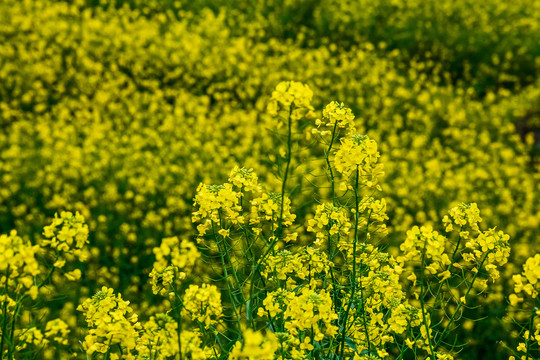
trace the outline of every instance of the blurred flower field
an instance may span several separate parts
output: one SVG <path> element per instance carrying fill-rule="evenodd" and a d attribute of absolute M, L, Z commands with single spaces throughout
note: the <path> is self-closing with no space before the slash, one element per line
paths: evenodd
<path fill-rule="evenodd" d="M 191 359 L 269 359 L 540 359 L 540 40 L 540 0 L 437 1 L 235 0 L 172 1 L 168 0 L 2 0 L 0 10 L 0 359 Z"/>

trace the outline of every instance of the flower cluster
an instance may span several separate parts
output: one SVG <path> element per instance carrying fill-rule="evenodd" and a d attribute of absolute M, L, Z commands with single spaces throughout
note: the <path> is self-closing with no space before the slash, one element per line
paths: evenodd
<path fill-rule="evenodd" d="M 181 240 L 177 237 L 163 238 L 160 247 L 154 247 L 155 261 L 150 275 L 152 287 L 154 294 L 160 293 L 164 295 L 170 291 L 174 282 L 183 280 L 192 270 L 196 262 L 200 257 L 200 253 L 193 243 L 185 239 Z"/>
<path fill-rule="evenodd" d="M 34 299 L 38 296 L 38 288 L 35 283 L 34 279 L 36 275 L 40 274 L 40 268 L 35 256 L 39 250 L 39 246 L 30 244 L 29 242 L 24 240 L 13 229 L 8 236 L 4 234 L 0 235 L 0 282 L 5 291 L 3 295 L 8 296 L 27 294 Z"/>
<path fill-rule="evenodd" d="M 27 348 L 28 345 L 39 346 L 47 346 L 48 341 L 40 330 L 35 327 L 31 327 L 24 330 L 18 332 L 19 345 L 17 345 L 16 350 L 20 352 L 21 351 Z"/>
<path fill-rule="evenodd" d="M 60 319 L 53 319 L 55 320 L 48 321 L 45 328 L 45 334 L 44 334 L 46 338 L 50 339 L 58 344 L 64 345 L 68 345 L 68 336 L 71 332 L 67 323 Z"/>
<path fill-rule="evenodd" d="M 442 281 L 448 279 L 451 275 L 447 268 L 451 263 L 450 258 L 446 252 L 447 238 L 437 232 L 430 226 L 424 226 L 420 227 L 416 226 L 407 232 L 406 240 L 399 246 L 404 255 L 399 260 L 403 262 L 410 261 L 420 265 L 428 271 L 432 275 L 438 275 Z M 416 275 L 413 273 L 408 277 L 416 283 Z"/>
<path fill-rule="evenodd" d="M 354 135 L 342 139 L 340 148 L 335 152 L 335 167 L 337 171 L 347 177 L 354 173 L 358 173 L 359 183 L 371 187 L 375 187 L 379 189 L 378 181 L 379 177 L 383 174 L 382 169 L 382 164 L 376 164 L 380 155 L 377 149 L 377 143 L 366 135 Z"/>
<path fill-rule="evenodd" d="M 355 117 L 350 108 L 345 107 L 344 104 L 336 101 L 331 101 L 323 110 L 323 119 L 317 119 L 315 123 L 317 128 L 312 130 L 313 133 L 318 133 L 322 136 L 337 132 L 338 131 L 345 130 L 345 134 L 349 135 L 355 132 L 355 128 L 354 121 Z M 322 126 L 323 130 L 320 130 Z"/>
<path fill-rule="evenodd" d="M 404 319 L 410 320 L 411 329 L 417 323 L 411 313 L 392 312 L 401 304 L 412 310 L 406 303 L 399 278 L 403 270 L 399 262 L 390 255 L 381 251 L 371 244 L 361 243 L 356 257 L 357 267 L 361 269 L 360 275 L 355 281 L 356 292 L 348 295 L 346 300 L 354 310 L 353 316 L 347 320 L 347 328 L 352 329 L 347 334 L 354 342 L 356 346 L 356 353 L 361 355 L 363 351 L 375 352 L 381 357 L 388 356 L 386 349 L 388 344 L 394 342 L 394 334 L 399 334 L 398 330 L 401 330 L 397 323 L 403 323 Z M 349 269 L 352 269 L 352 257 L 348 257 Z M 387 322 L 382 320 L 389 317 L 392 319 Z"/>
<path fill-rule="evenodd" d="M 539 304 L 538 299 L 540 279 L 540 254 L 529 257 L 523 265 L 523 271 L 519 274 L 513 275 L 514 291 L 509 297 L 510 304 L 517 310 L 524 313 L 517 313 L 513 320 L 514 323 L 527 322 L 522 328 L 518 345 L 514 353 L 519 359 L 536 358 L 540 344 L 540 323 L 538 306 Z M 516 356 L 511 356 L 510 359 L 515 360 Z"/>
<path fill-rule="evenodd" d="M 217 324 L 220 320 L 222 316 L 222 309 L 221 294 L 216 286 L 205 284 L 201 286 L 195 285 L 190 285 L 186 291 L 183 299 L 184 305 L 182 310 L 183 314 L 191 320 L 199 323 L 207 329 Z"/>
<path fill-rule="evenodd" d="M 265 267 L 262 272 L 262 275 L 269 280 L 274 280 L 274 275 L 277 280 L 285 282 L 285 287 L 291 290 L 300 283 L 308 282 L 311 287 L 315 287 L 327 274 L 331 264 L 326 253 L 317 248 L 305 247 L 294 253 L 288 250 L 282 250 L 274 255 L 270 255 L 265 263 Z"/>
<path fill-rule="evenodd" d="M 279 345 L 276 336 L 273 334 L 264 334 L 260 332 L 256 332 L 250 329 L 243 332 L 243 341 L 238 341 L 231 350 L 230 356 L 229 360 L 274 360 L 274 355 L 277 350 Z"/>
<path fill-rule="evenodd" d="M 75 258 L 83 262 L 87 260 L 89 252 L 85 245 L 89 243 L 88 237 L 89 233 L 88 227 L 85 223 L 84 217 L 77 211 L 74 215 L 72 212 L 62 211 L 59 216 L 56 214 L 51 224 L 43 228 L 43 234 L 45 238 L 41 243 L 42 246 L 49 247 L 56 252 L 54 266 L 56 268 L 63 268 L 68 260 Z M 78 268 L 70 272 L 66 272 L 65 275 L 69 280 L 78 280 L 81 276 L 81 272 Z"/>
<path fill-rule="evenodd" d="M 510 246 L 509 241 L 510 237 L 502 231 L 497 231 L 494 229 L 490 229 L 486 231 L 480 232 L 476 238 L 471 238 L 466 243 L 466 248 L 470 251 L 462 254 L 463 257 L 466 262 L 477 264 L 474 269 L 484 268 L 488 272 L 490 277 L 494 280 L 498 279 L 500 276 L 497 268 L 507 263 L 510 253 Z"/>
<path fill-rule="evenodd" d="M 194 204 L 197 208 L 197 211 L 193 212 L 192 221 L 197 222 L 204 221 L 197 227 L 200 237 L 206 234 L 207 230 L 211 228 L 213 223 L 222 225 L 225 220 L 229 221 L 234 224 L 244 222 L 244 217 L 239 213 L 243 210 L 239 204 L 240 193 L 234 191 L 232 184 L 226 183 L 223 185 L 206 185 L 201 183 L 197 189 L 197 194 L 194 200 Z"/>
<path fill-rule="evenodd" d="M 118 349 L 122 355 L 122 359 L 135 359 L 134 352 L 136 350 L 139 333 L 141 326 L 138 321 L 138 317 L 129 305 L 129 301 L 123 300 L 120 294 L 115 295 L 112 289 L 104 287 L 92 297 L 84 301 L 76 310 L 82 311 L 89 328 L 88 335 L 84 338 L 83 347 L 88 354 L 99 353 L 105 354 L 114 349 Z M 110 354 L 110 358 L 121 358 L 116 354 Z"/>
<path fill-rule="evenodd" d="M 320 341 L 326 336 L 336 336 L 338 328 L 334 323 L 338 316 L 333 310 L 333 303 L 329 293 L 324 290 L 318 290 L 306 288 L 291 298 L 284 313 L 284 319 L 286 320 L 285 327 L 291 334 L 297 336 L 300 331 L 309 332 L 315 341 Z"/>
<path fill-rule="evenodd" d="M 282 205 L 282 199 L 280 194 L 274 193 L 262 193 L 260 197 L 256 198 L 251 201 L 251 214 L 249 222 L 254 232 L 259 233 L 263 230 L 263 226 L 268 222 L 271 226 L 275 231 L 280 226 L 286 227 L 291 225 L 297 216 L 291 212 L 291 200 L 286 196 L 284 196 Z M 285 240 L 295 240 L 295 235 L 291 233 L 291 236 L 285 238 Z"/>
<path fill-rule="evenodd" d="M 242 192 L 261 192 L 261 187 L 258 183 L 258 177 L 252 169 L 241 168 L 236 165 L 230 172 L 228 181 L 235 186 Z"/>
<path fill-rule="evenodd" d="M 540 254 L 537 254 L 529 258 L 528 258 L 523 266 L 523 272 L 520 274 L 513 275 L 514 289 L 514 293 L 510 295 L 509 299 L 512 305 L 516 305 L 524 301 L 523 295 L 527 294 L 530 298 L 535 299 L 538 297 L 540 286 Z"/>
<path fill-rule="evenodd" d="M 269 293 L 263 302 L 263 307 L 258 309 L 258 315 L 265 317 L 275 322 L 278 319 L 284 322 L 285 334 L 275 333 L 281 344 L 281 352 L 285 351 L 281 340 L 286 339 L 286 346 L 296 348 L 292 353 L 292 359 L 301 359 L 303 353 L 308 352 L 314 349 L 313 341 L 320 341 L 326 336 L 332 337 L 336 335 L 338 328 L 335 323 L 338 317 L 333 308 L 333 302 L 329 293 L 324 290 L 317 290 L 308 288 L 304 288 L 297 293 L 282 289 Z"/>
<path fill-rule="evenodd" d="M 349 234 L 352 225 L 350 221 L 350 217 L 346 208 L 336 206 L 326 203 L 317 206 L 314 217 L 308 221 L 307 231 L 311 232 L 315 232 L 316 238 L 314 244 L 323 248 L 327 241 L 339 242 L 341 238 L 346 238 Z"/>
<path fill-rule="evenodd" d="M 307 84 L 306 85 L 300 82 L 292 81 L 286 81 L 284 82 L 280 82 L 272 93 L 271 101 L 268 105 L 268 112 L 272 115 L 276 116 L 280 112 L 287 111 L 292 119 L 299 119 L 305 116 L 307 112 L 312 110 L 311 101 L 312 101 L 313 93 Z"/>
<path fill-rule="evenodd" d="M 445 227 L 446 232 L 449 232 L 453 230 L 455 225 L 462 229 L 468 226 L 474 231 L 479 231 L 478 223 L 483 221 L 480 215 L 480 211 L 476 203 L 472 203 L 468 204 L 462 202 L 461 204 L 449 210 L 449 215 L 445 215 L 443 219 L 443 223 Z"/>
<path fill-rule="evenodd" d="M 387 204 L 385 198 L 377 199 L 371 196 L 364 196 L 360 201 L 358 210 L 359 214 L 359 221 L 358 225 L 359 229 L 365 229 L 367 238 L 373 241 L 375 236 L 382 238 L 388 234 L 388 230 L 386 224 L 386 220 L 388 220 L 387 211 Z"/>

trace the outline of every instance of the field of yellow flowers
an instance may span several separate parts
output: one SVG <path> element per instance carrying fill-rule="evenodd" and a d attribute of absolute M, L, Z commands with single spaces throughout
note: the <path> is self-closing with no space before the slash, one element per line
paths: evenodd
<path fill-rule="evenodd" d="M 334 360 L 415 359 L 540 359 L 540 0 L 354 0 L 196 0 L 0 0 L 0 360 L 28 359 L 263 360 L 286 359 Z"/>

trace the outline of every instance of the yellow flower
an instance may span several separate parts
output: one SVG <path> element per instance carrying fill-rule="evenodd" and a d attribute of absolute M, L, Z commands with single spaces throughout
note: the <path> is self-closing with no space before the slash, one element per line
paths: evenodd
<path fill-rule="evenodd" d="M 220 320 L 222 316 L 222 311 L 221 294 L 216 286 L 212 285 L 204 284 L 202 286 L 194 285 L 190 285 L 186 291 L 183 298 L 184 306 L 182 310 L 182 314 L 201 323 L 206 329 L 217 324 Z"/>
<path fill-rule="evenodd" d="M 231 360 L 273 360 L 275 352 L 277 351 L 279 345 L 276 336 L 271 333 L 264 334 L 260 332 L 256 332 L 251 329 L 248 329 L 243 332 L 243 341 L 238 341 L 231 350 L 230 357 Z"/>
<path fill-rule="evenodd" d="M 383 173 L 382 168 L 382 164 L 376 164 L 380 155 L 377 149 L 377 143 L 365 135 L 353 135 L 350 137 L 342 139 L 340 148 L 336 151 L 334 161 L 335 167 L 337 171 L 347 177 L 358 171 L 359 179 L 359 183 L 371 187 L 375 187 L 380 190 L 378 183 L 379 178 Z"/>

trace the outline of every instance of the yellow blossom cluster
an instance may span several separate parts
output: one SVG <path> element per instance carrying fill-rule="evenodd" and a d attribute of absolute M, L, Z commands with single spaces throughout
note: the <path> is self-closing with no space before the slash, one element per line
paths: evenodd
<path fill-rule="evenodd" d="M 404 242 L 400 246 L 400 250 L 404 253 L 402 262 L 409 261 L 420 263 L 433 275 L 437 274 L 441 279 L 441 281 L 445 280 L 451 276 L 447 268 L 451 263 L 450 258 L 446 252 L 447 239 L 429 226 L 420 228 L 417 225 L 407 232 L 407 236 Z M 413 273 L 408 277 L 416 283 L 416 277 Z"/>
<path fill-rule="evenodd" d="M 291 289 L 297 286 L 299 282 L 307 282 L 314 287 L 323 279 L 327 276 L 328 271 L 331 264 L 328 259 L 328 255 L 319 249 L 309 247 L 305 247 L 294 253 L 288 250 L 283 250 L 275 254 L 269 256 L 265 263 L 265 267 L 261 273 L 269 280 L 274 280 L 274 276 L 278 280 L 285 282 L 285 288 Z"/>
<path fill-rule="evenodd" d="M 335 241 L 339 243 L 342 238 L 346 238 L 349 234 L 351 226 L 350 217 L 345 208 L 337 207 L 331 204 L 325 204 L 317 205 L 314 218 L 309 220 L 308 223 L 307 231 L 311 232 L 315 232 L 316 238 L 315 244 L 318 246 L 323 246 L 329 241 Z"/>
<path fill-rule="evenodd" d="M 263 303 L 263 307 L 258 309 L 259 316 L 267 317 L 271 319 L 278 317 L 284 322 L 287 335 L 284 334 L 280 336 L 285 336 L 299 347 L 301 353 L 305 351 L 310 351 L 314 349 L 313 341 L 320 341 L 326 336 L 331 337 L 337 335 L 337 327 L 335 323 L 338 315 L 333 311 L 333 303 L 329 293 L 324 290 L 318 290 L 306 288 L 297 293 L 285 290 L 281 290 L 268 294 Z"/>
<path fill-rule="evenodd" d="M 377 164 L 380 155 L 377 149 L 377 145 L 375 141 L 371 139 L 366 135 L 353 135 L 350 137 L 342 139 L 341 147 L 335 152 L 335 167 L 337 171 L 347 177 L 354 173 L 359 177 L 359 182 L 369 187 L 375 187 L 380 190 L 380 185 L 378 184 L 379 178 L 383 173 L 382 168 L 382 164 Z"/>
<path fill-rule="evenodd" d="M 229 182 L 238 188 L 242 192 L 260 192 L 261 188 L 258 182 L 258 178 L 253 169 L 242 168 L 235 166 L 231 171 L 229 175 Z"/>
<path fill-rule="evenodd" d="M 345 130 L 345 135 L 352 135 L 355 131 L 355 127 L 354 123 L 355 117 L 350 108 L 345 107 L 343 103 L 338 103 L 336 100 L 326 105 L 322 112 L 323 118 L 315 121 L 317 129 L 313 129 L 313 133 L 317 133 L 323 136 L 330 134 L 334 134 L 338 131 Z M 322 126 L 323 130 L 320 130 Z"/>
<path fill-rule="evenodd" d="M 268 105 L 268 110 L 269 114 L 276 116 L 281 112 L 289 113 L 286 116 L 294 120 L 298 120 L 305 116 L 307 112 L 312 110 L 311 101 L 312 101 L 313 93 L 309 86 L 303 83 L 295 81 L 288 81 L 284 82 L 280 82 L 272 93 L 271 99 Z"/>
<path fill-rule="evenodd" d="M 9 235 L 4 234 L 0 235 L 0 281 L 4 290 L 3 296 L 9 296 L 13 297 L 17 295 L 27 294 L 35 299 L 38 294 L 38 288 L 34 281 L 34 277 L 40 273 L 40 268 L 35 256 L 39 250 L 39 246 L 31 244 L 20 237 L 14 229 Z"/>
<path fill-rule="evenodd" d="M 129 301 L 123 300 L 120 294 L 115 295 L 112 288 L 103 287 L 99 292 L 79 305 L 78 310 L 82 312 L 88 325 L 89 329 L 88 335 L 85 336 L 83 346 L 87 354 L 91 355 L 96 352 L 104 354 L 109 353 L 110 359 L 135 359 L 134 352 L 137 345 L 138 334 L 141 328 L 138 318 L 129 305 Z M 110 354 L 111 350 L 115 348 L 115 353 Z"/>
<path fill-rule="evenodd" d="M 262 193 L 261 196 L 256 198 L 251 201 L 251 215 L 249 223 L 252 225 L 252 230 L 255 232 L 261 232 L 263 229 L 263 225 L 268 222 L 271 224 L 272 229 L 276 229 L 280 226 L 286 227 L 292 225 L 296 218 L 295 214 L 291 212 L 291 200 L 286 196 L 282 199 L 280 194 L 274 193 L 270 193 Z M 289 241 L 295 240 L 295 234 L 292 234 L 285 239 Z"/>
<path fill-rule="evenodd" d="M 309 331 L 314 341 L 320 341 L 326 336 L 335 336 L 337 333 L 337 327 L 334 323 L 337 318 L 337 314 L 332 310 L 333 304 L 329 293 L 324 290 L 319 291 L 312 289 L 304 289 L 290 300 L 284 313 L 284 318 L 286 322 L 285 328 L 293 335 L 297 336 L 300 331 Z M 308 345 L 307 350 L 313 350 L 312 345 Z M 304 339 L 306 343 L 310 341 Z"/>
<path fill-rule="evenodd" d="M 266 334 L 264 335 L 260 332 L 256 332 L 250 329 L 243 332 L 243 342 L 239 341 L 236 343 L 231 351 L 229 359 L 232 360 L 274 360 L 276 352 L 278 348 L 278 342 L 276 336 L 272 334 Z"/>
<path fill-rule="evenodd" d="M 202 324 L 206 329 L 217 324 L 222 316 L 222 309 L 221 294 L 215 285 L 202 284 L 202 286 L 194 285 L 190 285 L 186 291 L 184 297 L 184 306 L 182 310 L 184 314 L 192 320 Z"/>
<path fill-rule="evenodd" d="M 454 229 L 454 225 L 459 227 L 460 230 L 468 226 L 474 231 L 479 231 L 478 223 L 483 221 L 480 216 L 480 212 L 476 203 L 467 204 L 463 203 L 459 205 L 450 209 L 449 214 L 443 218 L 443 224 L 446 226 L 444 231 L 449 232 Z"/>
<path fill-rule="evenodd" d="M 510 309 L 516 311 L 513 321 L 515 324 L 524 323 L 518 334 L 513 336 L 519 338 L 516 350 L 510 358 L 511 360 L 533 358 L 537 358 L 538 354 L 538 346 L 540 346 L 540 310 L 538 310 L 538 287 L 540 276 L 540 254 L 536 254 L 528 258 L 523 266 L 523 271 L 519 274 L 513 274 L 514 292 L 509 295 L 508 300 L 514 309 Z"/>
<path fill-rule="evenodd" d="M 146 357 L 150 359 L 167 359 L 177 355 L 179 346 L 178 341 L 178 326 L 175 320 L 166 314 L 159 313 L 152 317 L 146 322 L 144 324 L 143 330 L 138 341 L 137 349 L 141 357 Z"/>
<path fill-rule="evenodd" d="M 497 279 L 501 276 L 496 268 L 507 263 L 510 255 L 510 246 L 509 241 L 510 237 L 502 231 L 497 231 L 494 229 L 490 229 L 482 232 L 477 237 L 469 240 L 466 244 L 467 249 L 471 249 L 471 252 L 462 254 L 463 258 L 469 262 L 478 263 L 480 268 L 483 266 L 493 280 Z"/>
<path fill-rule="evenodd" d="M 238 203 L 239 201 L 240 193 L 234 191 L 231 184 L 217 185 L 206 185 L 201 183 L 197 190 L 197 195 L 195 196 L 194 203 L 198 210 L 193 213 L 192 221 L 195 222 L 203 220 L 205 225 L 212 222 L 220 224 L 226 220 L 233 222 L 231 223 L 244 222 L 243 217 L 239 215 L 241 209 Z M 199 236 L 206 234 L 202 227 L 199 227 Z"/>
<path fill-rule="evenodd" d="M 59 344 L 66 345 L 68 344 L 68 337 L 70 330 L 68 324 L 61 319 L 53 319 L 55 320 L 48 321 L 45 328 L 45 337 L 51 339 L 55 342 Z"/>
<path fill-rule="evenodd" d="M 152 270 L 149 275 L 151 279 L 152 291 L 156 294 L 160 293 L 164 295 L 170 291 L 174 281 L 180 281 L 186 278 L 187 274 L 191 273 L 195 265 L 196 261 L 200 258 L 200 254 L 194 243 L 185 239 L 181 240 L 177 237 L 163 238 L 159 247 L 154 248 L 155 260 Z"/>
<path fill-rule="evenodd" d="M 63 269 L 67 262 L 75 258 L 82 262 L 86 261 L 90 254 L 86 245 L 89 243 L 88 237 L 89 233 L 88 225 L 85 222 L 85 218 L 78 212 L 74 214 L 64 210 L 60 215 L 56 214 L 51 224 L 43 228 L 43 234 L 45 238 L 41 243 L 41 246 L 49 247 L 55 251 L 53 267 Z M 65 277 L 71 281 L 80 279 L 82 274 L 80 269 L 76 268 L 68 272 L 64 272 Z"/>
<path fill-rule="evenodd" d="M 539 292 L 540 282 L 538 281 L 540 278 L 540 253 L 528 258 L 523 267 L 523 272 L 520 274 L 513 275 L 514 289 L 514 293 L 510 295 L 509 299 L 512 305 L 516 305 L 521 302 L 523 302 L 523 297 L 519 297 L 522 292 L 533 299 L 537 298 Z"/>
<path fill-rule="evenodd" d="M 171 359 L 180 354 L 190 359 L 197 360 L 203 360 L 208 359 L 209 355 L 208 350 L 203 346 L 200 333 L 196 329 L 195 331 L 183 330 L 179 337 L 178 330 L 178 323 L 171 317 L 166 314 L 158 313 L 142 324 L 143 328 L 137 341 L 137 353 L 140 358 L 163 360 Z M 181 346 L 181 351 L 179 354 L 179 343 Z"/>

